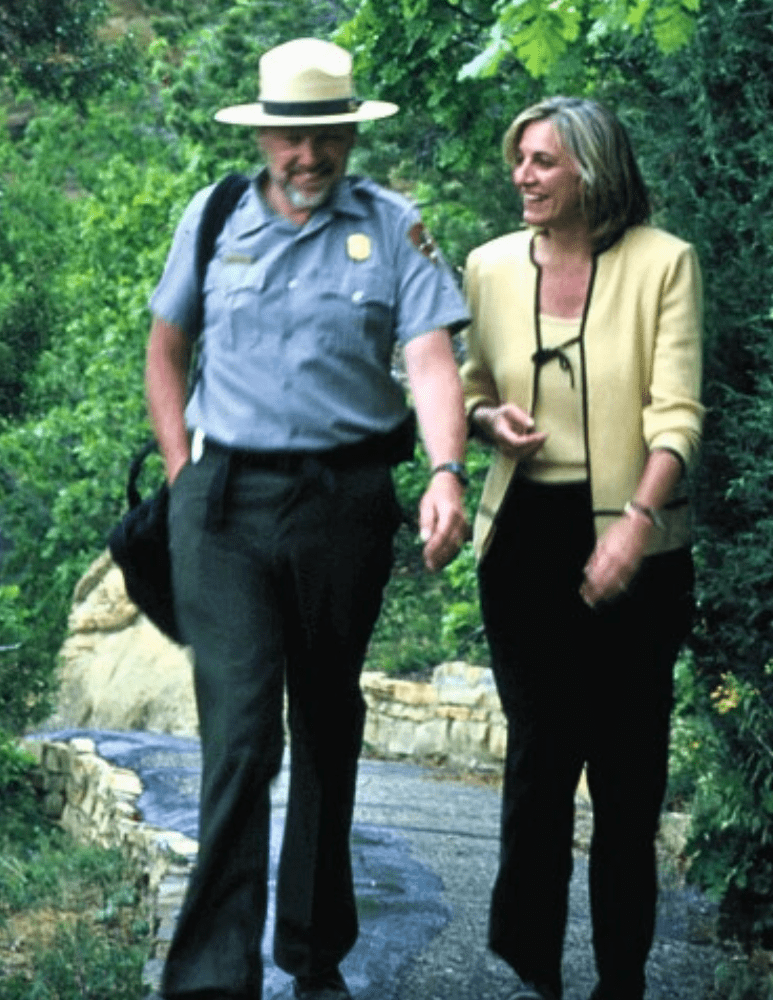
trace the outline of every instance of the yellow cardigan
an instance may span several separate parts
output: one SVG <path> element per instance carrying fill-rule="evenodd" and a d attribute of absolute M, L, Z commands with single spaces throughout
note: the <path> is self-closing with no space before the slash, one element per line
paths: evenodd
<path fill-rule="evenodd" d="M 700 402 L 702 318 L 702 285 L 698 259 L 691 245 L 649 225 L 630 228 L 616 244 L 596 257 L 581 332 L 582 371 L 585 399 L 584 425 L 588 469 L 597 538 L 634 495 L 650 449 L 665 448 L 677 453 L 688 468 L 697 454 L 704 412 Z M 470 252 L 464 279 L 473 321 L 466 331 L 467 359 L 462 369 L 468 416 L 476 406 L 514 402 L 530 412 L 533 407 L 534 352 L 538 349 L 537 299 L 539 268 L 531 259 L 532 231 L 524 230 L 495 239 Z M 497 451 L 488 473 L 474 526 L 473 545 L 479 559 L 491 542 L 497 513 L 516 469 L 516 462 Z M 647 554 L 671 550 L 689 544 L 691 522 L 684 484 L 662 513 L 666 529 L 655 532 Z"/>

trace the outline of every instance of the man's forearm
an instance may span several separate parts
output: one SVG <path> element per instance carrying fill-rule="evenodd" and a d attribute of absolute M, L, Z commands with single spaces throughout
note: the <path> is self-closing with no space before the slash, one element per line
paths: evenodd
<path fill-rule="evenodd" d="M 408 344 L 405 351 L 407 370 L 416 412 L 432 467 L 451 461 L 458 462 L 463 459 L 466 444 L 467 430 L 462 387 L 448 334 L 442 329 L 424 335 Z"/>
<path fill-rule="evenodd" d="M 163 456 L 169 483 L 173 482 L 182 467 L 190 458 L 190 442 L 184 418 L 188 369 L 191 353 L 189 341 L 181 329 L 157 317 L 153 321 L 148 344 L 145 379 L 147 400 L 151 422 Z"/>

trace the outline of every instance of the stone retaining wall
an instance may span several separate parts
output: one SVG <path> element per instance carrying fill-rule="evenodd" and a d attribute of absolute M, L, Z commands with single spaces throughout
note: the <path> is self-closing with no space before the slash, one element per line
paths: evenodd
<path fill-rule="evenodd" d="M 366 749 L 376 753 L 419 760 L 448 763 L 472 770 L 501 768 L 505 756 L 506 724 L 490 669 L 455 662 L 441 665 L 434 670 L 431 683 L 407 681 L 377 672 L 363 673 L 362 688 L 368 708 L 365 732 Z"/>
<path fill-rule="evenodd" d="M 28 738 L 24 746 L 36 759 L 35 783 L 42 797 L 46 814 L 59 822 L 78 841 L 123 850 L 147 880 L 145 887 L 154 925 L 153 944 L 143 974 L 144 985 L 154 989 L 158 988 L 161 970 L 198 846 L 196 841 L 177 832 L 155 828 L 143 822 L 136 805 L 143 786 L 134 772 L 113 765 L 98 756 L 93 740 L 75 737 L 67 742 L 42 738 Z"/>
<path fill-rule="evenodd" d="M 97 844 L 104 847 L 119 847 L 143 864 L 148 871 L 152 888 L 156 887 L 170 860 L 196 851 L 196 842 L 181 834 L 152 827 L 142 821 L 136 803 L 142 791 L 141 781 L 134 772 L 113 765 L 98 756 L 93 740 L 75 737 L 67 742 L 42 738 L 28 738 L 24 747 L 35 757 L 37 764 L 34 780 L 42 797 L 46 815 L 59 822 L 77 841 Z"/>

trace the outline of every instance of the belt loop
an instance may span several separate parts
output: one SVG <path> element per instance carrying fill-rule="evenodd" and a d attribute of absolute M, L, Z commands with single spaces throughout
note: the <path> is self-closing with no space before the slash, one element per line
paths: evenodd
<path fill-rule="evenodd" d="M 232 456 L 229 452 L 222 456 L 215 469 L 207 495 L 204 527 L 206 531 L 215 532 L 219 531 L 224 525 L 232 464 Z"/>

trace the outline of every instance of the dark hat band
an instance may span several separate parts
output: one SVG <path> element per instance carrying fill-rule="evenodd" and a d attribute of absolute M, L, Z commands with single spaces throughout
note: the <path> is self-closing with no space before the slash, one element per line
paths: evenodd
<path fill-rule="evenodd" d="M 262 106 L 265 114 L 287 117 L 298 117 L 321 116 L 355 113 L 362 104 L 362 100 L 353 97 L 326 101 L 292 102 L 285 102 L 263 101 Z"/>

